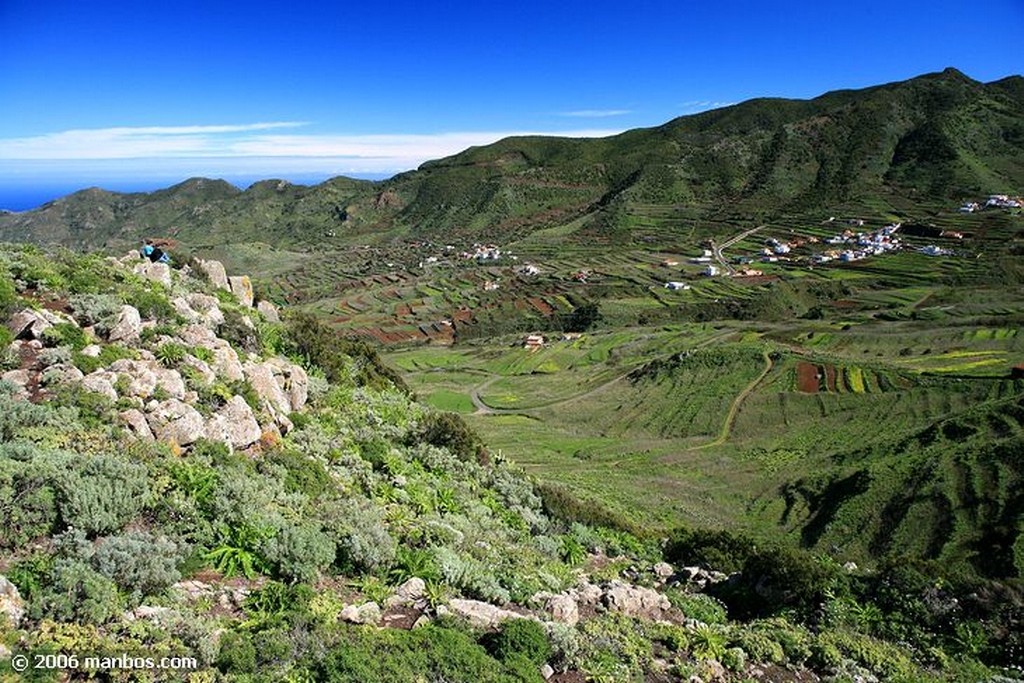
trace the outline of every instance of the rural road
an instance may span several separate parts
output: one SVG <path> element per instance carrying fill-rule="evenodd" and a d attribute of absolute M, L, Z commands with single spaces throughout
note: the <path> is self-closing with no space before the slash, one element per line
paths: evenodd
<path fill-rule="evenodd" d="M 730 247 L 749 236 L 768 226 L 760 225 L 740 233 L 728 239 L 719 245 L 712 242 L 712 252 L 714 257 L 725 270 L 731 275 L 735 274 L 735 270 L 725 257 L 722 252 L 726 248 Z"/>

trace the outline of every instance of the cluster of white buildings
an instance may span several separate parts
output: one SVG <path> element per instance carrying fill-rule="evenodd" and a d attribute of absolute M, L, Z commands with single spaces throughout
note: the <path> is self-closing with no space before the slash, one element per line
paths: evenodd
<path fill-rule="evenodd" d="M 837 259 L 843 262 L 850 262 L 900 249 L 903 244 L 895 235 L 901 227 L 901 223 L 892 223 L 872 232 L 855 232 L 848 230 L 827 239 L 826 243 L 833 245 L 843 245 L 848 248 L 816 254 L 811 258 L 814 263 L 825 263 Z"/>
<path fill-rule="evenodd" d="M 966 202 L 957 210 L 962 213 L 973 213 L 984 208 L 1020 208 L 1024 207 L 1024 201 L 1019 197 L 1013 197 L 1004 194 L 990 195 L 983 205 L 976 202 Z"/>
<path fill-rule="evenodd" d="M 491 260 L 497 260 L 501 258 L 505 255 L 497 245 L 491 244 L 474 244 L 472 250 L 463 252 L 459 255 L 464 259 L 473 259 L 479 262 Z"/>

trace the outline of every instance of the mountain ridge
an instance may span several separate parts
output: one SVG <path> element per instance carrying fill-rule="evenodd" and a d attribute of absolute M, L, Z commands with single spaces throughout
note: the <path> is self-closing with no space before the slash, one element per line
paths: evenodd
<path fill-rule="evenodd" d="M 1024 169 L 1024 78 L 1018 75 L 983 84 L 952 68 L 907 80 L 852 90 L 834 90 L 807 100 L 760 98 L 604 138 L 585 139 L 533 136 L 512 137 L 432 161 L 383 181 L 361 181 L 340 176 L 310 187 L 266 179 L 242 190 L 222 181 L 194 178 L 154 193 L 104 194 L 83 190 L 28 212 L 0 216 L 0 238 L 81 246 L 123 246 L 153 232 L 173 234 L 203 245 L 256 238 L 286 247 L 299 238 L 314 242 L 326 236 L 340 240 L 413 233 L 424 236 L 441 233 L 475 239 L 499 229 L 508 240 L 582 216 L 595 231 L 616 233 L 628 228 L 629 206 L 689 204 L 707 215 L 726 202 L 741 212 L 764 215 L 803 210 L 884 193 L 955 201 L 969 195 L 1003 191 L 1022 182 Z M 189 227 L 179 226 L 187 214 Z"/>

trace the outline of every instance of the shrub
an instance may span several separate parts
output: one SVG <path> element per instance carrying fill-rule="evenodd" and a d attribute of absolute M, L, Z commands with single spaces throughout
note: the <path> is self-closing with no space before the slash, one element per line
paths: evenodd
<path fill-rule="evenodd" d="M 665 548 L 664 554 L 666 561 L 678 565 L 697 565 L 709 569 L 730 573 L 740 570 L 755 550 L 754 542 L 746 536 L 725 530 L 691 529 L 681 527 L 672 532 Z"/>
<path fill-rule="evenodd" d="M 14 313 L 18 306 L 18 299 L 15 284 L 9 272 L 5 269 L 0 269 L 0 319 L 6 320 Z"/>
<path fill-rule="evenodd" d="M 68 302 L 75 314 L 76 319 L 82 324 L 102 328 L 110 325 L 121 309 L 122 303 L 116 296 L 105 294 L 77 294 L 69 297 Z"/>
<path fill-rule="evenodd" d="M 360 499 L 353 499 L 340 502 L 325 511 L 324 520 L 326 528 L 332 529 L 336 532 L 337 558 L 340 567 L 360 572 L 372 572 L 389 566 L 394 559 L 397 545 L 395 539 L 388 533 L 381 510 L 370 502 Z"/>
<path fill-rule="evenodd" d="M 0 452 L 0 519 L 4 520 L 0 527 L 0 548 L 9 549 L 19 548 L 38 536 L 48 535 L 53 529 L 58 518 L 56 493 L 49 474 L 41 471 L 38 466 L 29 462 L 19 462 L 6 457 L 6 453 Z M 31 449 L 36 447 L 25 445 Z"/>
<path fill-rule="evenodd" d="M 439 447 L 446 448 L 462 460 L 480 462 L 485 458 L 486 451 L 480 439 L 458 414 L 446 412 L 432 412 L 425 416 L 420 426 L 420 438 L 427 443 Z"/>
<path fill-rule="evenodd" d="M 263 544 L 263 554 L 268 561 L 276 565 L 277 572 L 281 577 L 289 580 L 310 582 L 317 578 L 319 572 L 333 563 L 336 556 L 335 541 L 322 532 L 318 525 L 307 523 L 302 525 L 286 527 Z"/>
<path fill-rule="evenodd" d="M 184 555 L 178 545 L 164 537 L 155 537 L 147 532 L 130 532 L 124 535 L 105 538 L 98 544 L 92 559 L 93 566 L 100 573 L 116 582 L 121 588 L 134 594 L 136 599 L 162 590 L 181 578 L 176 567 Z"/>
<path fill-rule="evenodd" d="M 45 330 L 42 335 L 43 340 L 47 345 L 58 347 L 65 346 L 69 347 L 74 351 L 78 351 L 88 345 L 88 340 L 83 329 L 77 325 L 62 322 L 53 325 Z"/>
<path fill-rule="evenodd" d="M 256 672 L 256 649 L 249 634 L 230 631 L 221 636 L 220 649 L 216 662 L 218 669 L 225 673 L 247 674 Z"/>
<path fill-rule="evenodd" d="M 333 481 L 321 463 L 300 453 L 288 450 L 275 450 L 266 456 L 263 462 L 279 467 L 284 470 L 284 483 L 286 491 L 301 493 L 311 499 L 317 498 L 333 488 Z"/>
<path fill-rule="evenodd" d="M 120 596 L 113 581 L 95 571 L 87 564 L 78 560 L 60 559 L 55 562 L 49 584 L 31 604 L 32 616 L 37 619 L 50 618 L 60 621 L 77 621 L 96 624 L 103 624 L 121 612 Z"/>
<path fill-rule="evenodd" d="M 701 593 L 688 593 L 673 589 L 669 589 L 665 592 L 673 606 L 679 608 L 684 614 L 688 618 L 709 624 L 725 624 L 728 620 L 727 610 L 723 603 L 711 596 Z"/>
<path fill-rule="evenodd" d="M 225 308 L 224 313 L 225 321 L 217 327 L 217 335 L 230 343 L 237 349 L 253 353 L 258 353 L 262 347 L 258 334 L 249 320 L 244 314 L 233 308 Z"/>
<path fill-rule="evenodd" d="M 100 455 L 91 457 L 61 477 L 58 484 L 61 492 L 60 511 L 64 522 L 92 534 L 108 533 L 116 530 L 138 515 L 148 499 L 148 481 L 145 467 L 122 461 L 112 456 Z"/>
<path fill-rule="evenodd" d="M 552 656 L 552 649 L 543 626 L 531 619 L 512 619 L 505 622 L 497 633 L 487 639 L 485 646 L 491 654 L 499 660 L 507 662 L 515 658 L 521 658 L 536 666 L 540 666 Z"/>

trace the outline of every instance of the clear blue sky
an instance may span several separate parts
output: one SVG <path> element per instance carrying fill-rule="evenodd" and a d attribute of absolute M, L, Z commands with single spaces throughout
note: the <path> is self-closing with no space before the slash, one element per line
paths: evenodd
<path fill-rule="evenodd" d="M 193 175 L 217 176 L 242 183 L 261 177 L 282 177 L 301 182 L 337 175 L 387 174 L 513 133 L 596 135 L 659 124 L 677 116 L 760 96 L 808 98 L 832 89 L 865 87 L 954 66 L 982 82 L 1024 72 L 1024 0 L 799 2 L 719 0 L 715 2 L 574 0 L 502 2 L 280 2 L 61 0 L 0 0 L 0 207 L 6 189 L 101 186 L 117 189 L 164 186 Z"/>

